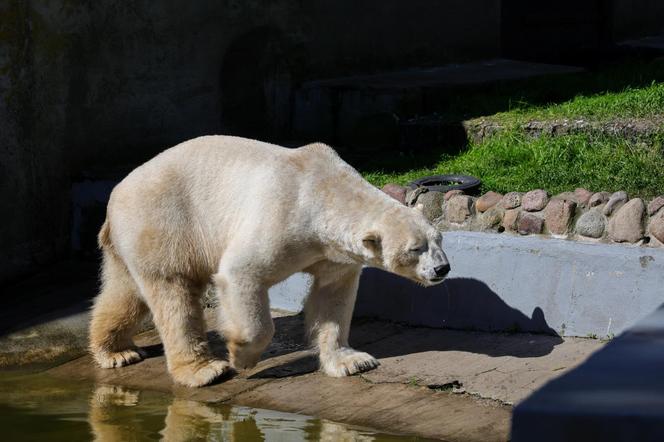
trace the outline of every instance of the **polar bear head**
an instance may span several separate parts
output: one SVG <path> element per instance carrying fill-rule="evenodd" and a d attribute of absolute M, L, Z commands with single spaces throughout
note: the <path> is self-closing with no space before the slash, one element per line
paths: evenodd
<path fill-rule="evenodd" d="M 374 228 L 364 234 L 362 242 L 367 260 L 367 264 L 380 268 L 415 281 L 425 286 L 430 286 L 441 283 L 450 270 L 449 262 L 443 250 L 441 233 L 430 224 L 420 211 L 404 207 L 394 213 L 386 213 L 375 223 Z"/>

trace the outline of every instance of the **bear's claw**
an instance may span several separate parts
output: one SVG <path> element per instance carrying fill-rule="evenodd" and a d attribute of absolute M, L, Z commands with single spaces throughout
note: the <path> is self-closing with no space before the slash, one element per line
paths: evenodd
<path fill-rule="evenodd" d="M 380 364 L 374 357 L 366 353 L 347 348 L 343 348 L 336 351 L 331 355 L 327 356 L 321 356 L 321 364 L 323 372 L 329 376 L 336 377 L 341 377 L 348 376 L 367 371 L 377 368 Z"/>
<path fill-rule="evenodd" d="M 210 384 L 220 377 L 230 372 L 232 369 L 228 361 L 217 359 L 212 359 L 201 364 L 200 362 L 184 365 L 172 370 L 172 375 L 176 382 L 189 387 L 202 387 Z"/>
<path fill-rule="evenodd" d="M 104 352 L 96 353 L 94 357 L 98 364 L 103 368 L 118 368 L 142 361 L 146 357 L 146 353 L 141 348 L 134 348 L 116 352 Z"/>

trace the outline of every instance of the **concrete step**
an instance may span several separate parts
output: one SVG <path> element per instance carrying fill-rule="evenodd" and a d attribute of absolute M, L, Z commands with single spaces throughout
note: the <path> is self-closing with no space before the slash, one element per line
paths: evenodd
<path fill-rule="evenodd" d="M 470 141 L 480 143 L 508 129 L 505 124 L 490 117 L 483 117 L 462 121 L 451 121 L 447 118 L 435 115 L 416 117 L 400 122 L 400 142 L 402 147 L 411 149 L 438 148 L 449 146 L 461 146 Z M 664 130 L 664 114 L 647 118 L 618 118 L 607 121 L 596 121 L 583 118 L 577 119 L 533 120 L 522 124 L 519 129 L 524 135 L 535 137 L 542 135 L 559 136 L 578 134 L 609 136 L 617 136 L 632 140 L 644 140 L 653 139 Z"/>
<path fill-rule="evenodd" d="M 399 71 L 313 81 L 304 84 L 296 93 L 293 125 L 296 136 L 305 139 L 317 138 L 338 145 L 368 148 L 398 147 L 402 144 L 401 137 L 402 129 L 408 129 L 407 120 L 415 116 L 431 114 L 448 106 L 462 94 L 491 88 L 504 83 L 514 83 L 534 77 L 580 73 L 582 68 L 502 59 L 492 60 L 427 68 L 419 68 Z"/>

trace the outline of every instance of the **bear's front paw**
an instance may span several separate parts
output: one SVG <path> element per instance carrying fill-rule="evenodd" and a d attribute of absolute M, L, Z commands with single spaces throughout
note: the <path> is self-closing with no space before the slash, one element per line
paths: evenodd
<path fill-rule="evenodd" d="M 183 365 L 178 366 L 172 369 L 171 373 L 175 381 L 183 385 L 190 387 L 200 387 L 208 385 L 223 375 L 227 374 L 232 370 L 228 361 L 216 359 L 201 362 L 198 361 Z"/>
<path fill-rule="evenodd" d="M 321 367 L 324 373 L 333 377 L 340 377 L 347 376 L 374 369 L 380 365 L 374 357 L 367 353 L 358 351 L 348 348 L 342 348 L 326 355 L 321 354 Z"/>
<path fill-rule="evenodd" d="M 97 352 L 94 354 L 94 358 L 99 365 L 103 368 L 117 368 L 139 362 L 147 356 L 144 351 L 138 348 L 133 348 L 117 352 Z"/>

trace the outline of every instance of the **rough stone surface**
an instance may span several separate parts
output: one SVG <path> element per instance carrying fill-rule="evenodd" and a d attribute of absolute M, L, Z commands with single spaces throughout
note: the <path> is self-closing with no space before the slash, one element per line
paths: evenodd
<path fill-rule="evenodd" d="M 406 204 L 406 193 L 407 189 L 406 187 L 391 183 L 384 185 L 382 191 L 403 204 Z"/>
<path fill-rule="evenodd" d="M 475 207 L 478 212 L 485 212 L 496 205 L 502 200 L 503 196 L 502 194 L 491 191 L 489 191 L 477 199 Z"/>
<path fill-rule="evenodd" d="M 614 193 L 610 196 L 608 201 L 603 211 L 604 215 L 609 216 L 627 202 L 629 198 L 625 191 L 619 191 Z"/>
<path fill-rule="evenodd" d="M 598 210 L 590 210 L 583 214 L 578 220 L 576 224 L 576 232 L 581 235 L 592 238 L 600 238 L 604 233 L 606 226 L 606 221 L 604 215 Z"/>
<path fill-rule="evenodd" d="M 542 210 L 547 204 L 549 200 L 549 195 L 546 191 L 541 189 L 538 189 L 527 192 L 522 199 L 522 208 L 526 211 L 530 212 Z"/>
<path fill-rule="evenodd" d="M 576 194 L 574 192 L 568 191 L 566 192 L 562 192 L 553 196 L 551 199 L 572 201 L 576 203 L 578 203 Z"/>
<path fill-rule="evenodd" d="M 589 206 L 591 207 L 595 207 L 603 204 L 607 202 L 608 202 L 609 198 L 611 194 L 608 192 L 598 192 L 593 194 L 589 201 Z"/>
<path fill-rule="evenodd" d="M 414 189 L 410 188 L 406 190 L 405 200 L 407 205 L 411 207 L 416 205 L 418 201 L 419 196 L 430 191 L 425 187 L 418 187 Z"/>
<path fill-rule="evenodd" d="M 546 225 L 549 231 L 554 234 L 559 234 L 561 235 L 567 233 L 576 208 L 576 202 L 562 199 L 552 199 L 547 206 L 545 210 Z"/>
<path fill-rule="evenodd" d="M 479 216 L 479 230 L 486 230 L 493 229 L 501 224 L 502 219 L 503 215 L 503 211 L 498 208 L 494 206 L 483 213 Z"/>
<path fill-rule="evenodd" d="M 472 215 L 473 200 L 470 196 L 464 195 L 456 195 L 447 202 L 445 212 L 447 221 L 455 223 L 462 223 Z"/>
<path fill-rule="evenodd" d="M 522 193 L 518 192 L 509 192 L 502 197 L 501 203 L 502 207 L 506 209 L 513 209 L 520 206 L 522 198 Z"/>
<path fill-rule="evenodd" d="M 503 218 L 503 222 L 502 224 L 505 229 L 511 231 L 516 231 L 517 227 L 517 222 L 521 211 L 520 207 L 515 209 L 509 209 L 505 211 Z"/>
<path fill-rule="evenodd" d="M 544 220 L 540 217 L 531 213 L 526 212 L 519 217 L 518 222 L 518 233 L 523 235 L 534 234 L 540 234 L 543 229 Z"/>
<path fill-rule="evenodd" d="M 444 194 L 440 192 L 432 191 L 428 191 L 430 192 L 422 193 L 417 199 L 417 204 L 422 204 L 423 208 L 423 213 L 428 220 L 432 221 L 442 216 L 442 205 L 444 201 Z"/>
<path fill-rule="evenodd" d="M 652 216 L 653 215 L 657 212 L 663 207 L 664 207 L 664 194 L 663 196 L 659 196 L 651 201 L 648 205 L 648 215 Z"/>
<path fill-rule="evenodd" d="M 464 195 L 464 194 L 463 190 L 455 189 L 453 190 L 452 190 L 445 192 L 444 196 L 444 200 L 447 201 L 451 199 L 453 197 L 459 195 Z"/>
<path fill-rule="evenodd" d="M 661 211 L 651 219 L 649 225 L 649 233 L 657 239 L 660 243 L 664 243 L 664 211 Z"/>
<path fill-rule="evenodd" d="M 608 230 L 609 238 L 616 242 L 625 242 L 634 243 L 643 238 L 644 234 L 643 218 L 646 210 L 644 203 L 640 198 L 634 198 L 619 208 L 611 218 L 609 222 Z"/>
<path fill-rule="evenodd" d="M 574 192 L 576 199 L 577 203 L 582 206 L 588 206 L 590 200 L 593 195 L 593 193 L 583 188 L 576 188 Z"/>

